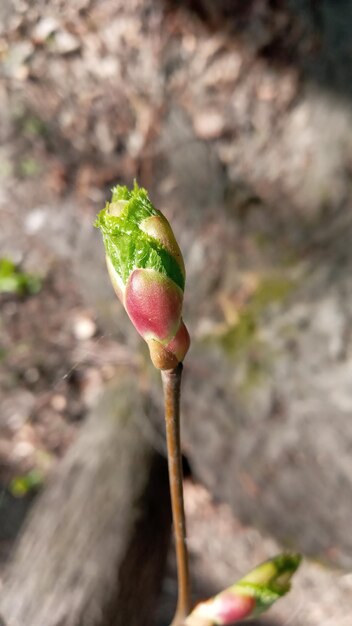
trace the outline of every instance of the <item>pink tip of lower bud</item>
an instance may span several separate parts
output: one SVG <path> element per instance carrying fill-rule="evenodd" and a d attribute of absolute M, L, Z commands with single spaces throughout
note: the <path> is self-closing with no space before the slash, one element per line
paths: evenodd
<path fill-rule="evenodd" d="M 186 621 L 186 626 L 229 626 L 241 620 L 251 617 L 255 608 L 256 604 L 255 598 L 248 596 L 233 593 L 227 590 L 217 596 L 196 606 Z"/>
<path fill-rule="evenodd" d="M 229 592 L 225 592 L 214 599 L 214 613 L 217 619 L 217 623 L 224 626 L 232 624 L 237 621 L 249 617 L 255 607 L 256 602 L 253 597 L 236 595 Z"/>

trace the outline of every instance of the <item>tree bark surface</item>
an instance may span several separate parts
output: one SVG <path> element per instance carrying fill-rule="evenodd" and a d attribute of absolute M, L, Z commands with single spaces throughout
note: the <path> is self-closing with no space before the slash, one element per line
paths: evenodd
<path fill-rule="evenodd" d="M 169 541 L 171 522 L 166 459 L 156 451 L 146 432 L 135 388 L 125 380 L 104 393 L 66 457 L 57 469 L 34 506 L 15 552 L 0 598 L 0 612 L 7 626 L 147 626 L 151 623 L 164 568 Z"/>

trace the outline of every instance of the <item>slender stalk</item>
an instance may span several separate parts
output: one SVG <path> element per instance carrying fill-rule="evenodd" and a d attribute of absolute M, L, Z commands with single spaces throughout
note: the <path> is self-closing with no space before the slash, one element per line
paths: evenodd
<path fill-rule="evenodd" d="M 182 462 L 180 440 L 180 391 L 183 366 L 181 362 L 175 369 L 161 371 L 164 394 L 166 431 L 170 488 L 173 519 L 176 553 L 178 584 L 178 601 L 175 615 L 171 626 L 181 626 L 189 613 L 191 608 L 190 603 L 190 594 L 188 552 L 186 542 L 186 529 L 183 498 L 183 483 Z"/>

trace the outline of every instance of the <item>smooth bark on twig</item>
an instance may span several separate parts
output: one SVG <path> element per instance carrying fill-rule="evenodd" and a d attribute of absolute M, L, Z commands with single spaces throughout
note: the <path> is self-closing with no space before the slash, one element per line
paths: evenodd
<path fill-rule="evenodd" d="M 118 386 L 104 393 L 102 398 L 82 429 L 81 433 L 57 469 L 33 508 L 17 548 L 0 596 L 0 613 L 8 626 L 128 626 L 147 626 L 151 624 L 158 593 L 162 580 L 169 542 L 171 521 L 166 458 L 157 453 L 152 442 L 146 439 L 142 421 L 141 408 L 135 388 L 124 380 Z"/>
<path fill-rule="evenodd" d="M 190 611 L 190 587 L 188 553 L 186 539 L 186 526 L 183 496 L 183 477 L 180 432 L 180 396 L 183 365 L 181 363 L 174 369 L 161 371 L 164 395 L 166 434 L 168 457 L 169 476 L 176 554 L 178 585 L 178 599 L 176 612 L 171 626 L 181 626 Z"/>

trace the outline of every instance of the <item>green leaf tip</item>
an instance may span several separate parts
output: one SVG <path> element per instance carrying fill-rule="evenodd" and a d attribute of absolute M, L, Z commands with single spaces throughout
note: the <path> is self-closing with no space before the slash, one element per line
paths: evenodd
<path fill-rule="evenodd" d="M 152 204 L 146 190 L 138 185 L 135 180 L 132 190 L 125 186 L 116 185 L 112 190 L 112 199 L 98 215 L 94 225 L 101 230 L 107 255 L 123 284 L 126 285 L 129 276 L 134 269 L 153 269 L 168 277 L 179 287 L 184 291 L 185 278 L 182 257 L 167 220 Z M 173 240 L 170 246 L 166 244 L 171 243 L 165 240 L 143 226 L 151 218 L 158 218 L 164 229 L 169 227 Z"/>
<path fill-rule="evenodd" d="M 130 189 L 126 186 L 121 185 L 117 185 L 111 189 L 112 195 L 112 203 L 121 200 L 129 201 L 131 200 L 138 201 L 142 203 L 145 203 L 147 210 L 151 210 L 152 212 L 156 212 L 156 210 L 153 206 L 148 196 L 148 191 L 144 188 L 139 186 L 136 180 L 134 180 L 134 184 L 132 189 Z"/>
<path fill-rule="evenodd" d="M 250 572 L 245 577 L 241 579 L 241 582 L 251 583 L 259 585 L 274 585 L 279 589 L 285 589 L 289 583 L 292 576 L 298 568 L 303 557 L 297 553 L 282 553 L 266 561 Z"/>
<path fill-rule="evenodd" d="M 302 560 L 302 556 L 297 553 L 282 553 L 266 561 L 250 572 L 237 583 L 233 587 L 237 592 L 252 596 L 256 601 L 256 606 L 255 615 L 258 615 L 270 607 L 276 601 L 290 591 L 291 587 L 291 578 L 297 570 Z"/>

